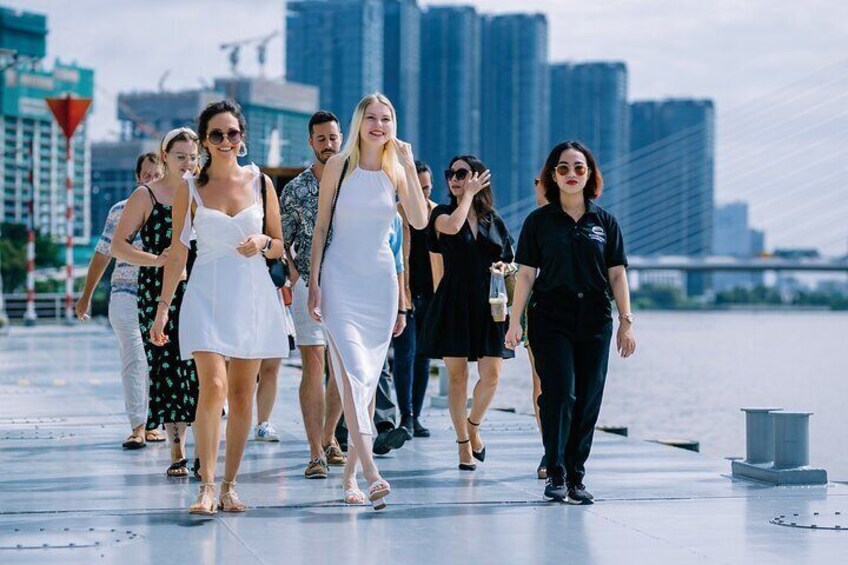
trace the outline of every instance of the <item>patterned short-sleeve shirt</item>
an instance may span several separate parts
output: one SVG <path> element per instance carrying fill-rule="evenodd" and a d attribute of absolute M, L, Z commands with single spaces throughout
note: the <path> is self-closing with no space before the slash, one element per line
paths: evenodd
<path fill-rule="evenodd" d="M 282 228 L 284 239 L 287 245 L 291 245 L 294 251 L 294 264 L 299 274 L 305 281 L 309 279 L 310 271 L 310 258 L 313 235 L 318 213 L 318 202 L 319 182 L 310 167 L 286 184 L 282 189 L 280 199 Z"/>
<path fill-rule="evenodd" d="M 137 295 L 139 267 L 120 261 L 116 261 L 111 280 L 111 292 Z M 121 214 L 127 201 L 123 200 L 115 204 L 108 213 L 102 234 L 96 246 L 95 251 L 103 255 L 111 257 L 111 245 L 115 230 L 119 222 Z M 142 248 L 141 237 L 137 235 L 131 245 L 140 249 Z"/>

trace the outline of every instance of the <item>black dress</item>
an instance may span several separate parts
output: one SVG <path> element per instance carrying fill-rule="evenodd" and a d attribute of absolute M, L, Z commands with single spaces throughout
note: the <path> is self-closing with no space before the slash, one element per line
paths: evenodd
<path fill-rule="evenodd" d="M 164 331 L 169 341 L 163 346 L 156 346 L 151 342 L 149 333 L 154 320 L 162 287 L 163 269 L 152 266 L 140 268 L 138 282 L 138 302 L 139 322 L 149 369 L 149 404 L 147 429 L 155 429 L 163 423 L 192 423 L 195 418 L 198 394 L 198 381 L 194 361 L 182 361 L 180 357 L 178 323 L 179 312 L 186 286 L 186 280 L 178 283 L 169 311 L 169 319 Z M 148 187 L 153 205 L 153 210 L 140 232 L 144 252 L 160 255 L 171 244 L 172 226 L 171 207 L 159 203 Z"/>
<path fill-rule="evenodd" d="M 428 244 L 430 251 L 443 255 L 444 275 L 436 290 L 424 321 L 422 335 L 419 342 L 423 354 L 430 358 L 463 357 L 473 362 L 483 357 L 513 358 L 514 352 L 504 347 L 504 340 L 509 321 L 494 322 L 489 302 L 490 267 L 495 261 L 513 262 L 512 240 L 502 219 L 494 211 L 479 219 L 476 240 L 467 221 L 458 233 L 453 235 L 437 234 L 434 223 L 439 216 L 452 213 L 456 208 L 455 204 L 437 206 L 431 214 L 428 229 Z"/>

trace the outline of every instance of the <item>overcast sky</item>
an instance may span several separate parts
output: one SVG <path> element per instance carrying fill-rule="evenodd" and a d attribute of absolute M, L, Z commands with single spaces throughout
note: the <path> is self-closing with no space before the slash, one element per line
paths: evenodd
<path fill-rule="evenodd" d="M 483 12 L 542 12 L 548 16 L 550 61 L 622 60 L 629 66 L 629 95 L 632 100 L 671 97 L 713 98 L 718 110 L 716 188 L 718 201 L 749 200 L 753 224 L 767 230 L 767 246 L 815 245 L 831 253 L 845 253 L 848 242 L 848 27 L 847 0 L 806 0 L 798 3 L 761 0 L 485 0 L 468 2 Z M 230 73 L 226 53 L 218 48 L 221 43 L 264 35 L 283 28 L 283 0 L 74 0 L 0 0 L 1 5 L 48 14 L 48 59 L 72 60 L 96 70 L 96 106 L 90 118 L 93 140 L 117 137 L 115 98 L 118 92 L 155 89 L 166 71 L 166 89 L 188 88 Z M 283 42 L 277 38 L 268 45 L 268 76 L 282 76 Z M 253 48 L 243 51 L 241 71 L 250 74 L 258 71 Z M 460 2 L 429 0 L 423 6 Z"/>

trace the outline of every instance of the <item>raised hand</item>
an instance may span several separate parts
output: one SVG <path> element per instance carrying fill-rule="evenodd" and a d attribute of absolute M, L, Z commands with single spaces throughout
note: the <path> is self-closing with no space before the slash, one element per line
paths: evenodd
<path fill-rule="evenodd" d="M 400 165 L 404 167 L 414 166 L 415 159 L 412 150 L 411 144 L 405 142 L 395 138 L 392 138 L 391 142 L 395 148 Z"/>
<path fill-rule="evenodd" d="M 473 196 L 490 185 L 491 175 L 490 171 L 488 169 L 481 173 L 474 172 L 469 179 L 465 186 L 465 193 Z"/>

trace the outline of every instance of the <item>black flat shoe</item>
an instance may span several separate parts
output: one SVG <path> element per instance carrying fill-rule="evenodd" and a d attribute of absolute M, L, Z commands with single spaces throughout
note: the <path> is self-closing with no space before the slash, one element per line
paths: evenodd
<path fill-rule="evenodd" d="M 427 438 L 431 436 L 430 430 L 423 426 L 420 422 L 418 418 L 413 418 L 413 433 L 414 437 L 419 438 Z"/>
<path fill-rule="evenodd" d="M 472 454 L 474 458 L 481 462 L 485 462 L 486 453 L 486 449 L 485 445 L 481 450 L 477 451 L 472 450 Z M 479 423 L 475 423 L 470 420 L 470 418 L 467 419 L 468 424 L 475 427 L 479 427 L 480 425 Z"/>

